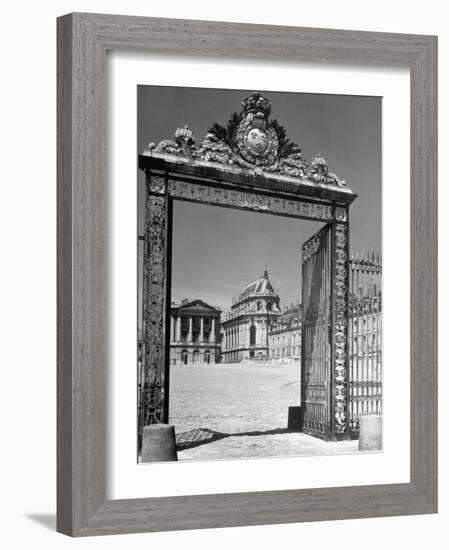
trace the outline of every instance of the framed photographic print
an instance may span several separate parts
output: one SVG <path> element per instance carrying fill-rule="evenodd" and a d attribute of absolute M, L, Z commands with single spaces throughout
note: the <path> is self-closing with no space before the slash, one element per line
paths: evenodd
<path fill-rule="evenodd" d="M 381 97 L 369 97 L 221 90 L 140 86 L 138 90 L 138 132 L 148 144 L 151 133 L 162 136 L 165 129 L 175 126 L 173 140 L 162 139 L 143 150 L 139 164 L 147 176 L 138 195 L 139 259 L 139 339 L 138 413 L 139 459 L 157 460 L 163 449 L 150 440 L 162 433 L 160 424 L 174 424 L 177 453 L 168 452 L 167 459 L 215 459 L 307 454 L 346 453 L 357 451 L 361 415 L 380 422 L 382 408 L 381 311 Z M 158 262 L 151 257 L 165 249 L 164 264 L 171 267 L 162 280 L 171 299 L 160 310 L 170 310 L 162 369 L 152 367 L 154 323 L 155 300 L 164 296 L 164 289 L 154 284 Z M 288 138 L 292 133 L 305 135 L 308 147 L 324 147 L 328 157 L 342 160 L 341 168 L 350 181 L 357 181 L 357 194 L 329 168 L 326 158 L 318 153 L 308 163 L 299 146 Z M 204 140 L 197 145 L 191 127 L 176 127 L 173 105 L 182 105 L 192 124 L 204 125 Z M 230 114 L 225 124 L 204 120 L 204 112 L 220 112 L 233 101 L 241 110 Z M 163 218 L 154 215 L 160 204 L 167 234 L 155 235 L 154 220 L 159 225 Z M 277 116 L 290 121 L 289 134 L 275 116 L 274 106 L 279 105 Z M 346 318 L 350 322 L 348 357 L 339 357 L 346 352 Z M 349 376 L 339 376 L 339 368 L 348 360 Z M 353 248 L 366 243 L 365 250 L 350 254 L 349 240 Z M 356 157 L 351 168 L 343 160 L 349 155 Z M 331 403 L 331 394 L 342 398 Z"/>
<path fill-rule="evenodd" d="M 307 521 L 435 512 L 437 507 L 436 386 L 436 37 L 81 14 L 70 14 L 58 19 L 58 531 L 74 536 Z"/>

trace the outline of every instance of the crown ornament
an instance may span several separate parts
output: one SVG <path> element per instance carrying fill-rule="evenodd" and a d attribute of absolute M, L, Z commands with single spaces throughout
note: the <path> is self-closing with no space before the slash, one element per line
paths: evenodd
<path fill-rule="evenodd" d="M 271 103 L 268 99 L 264 97 L 258 92 L 255 92 L 249 96 L 242 101 L 243 112 L 247 115 L 250 114 L 260 114 L 266 118 L 270 117 L 272 107 Z"/>

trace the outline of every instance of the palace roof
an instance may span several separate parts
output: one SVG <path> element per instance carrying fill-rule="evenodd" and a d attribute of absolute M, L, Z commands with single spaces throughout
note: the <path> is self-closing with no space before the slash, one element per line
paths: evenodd
<path fill-rule="evenodd" d="M 196 299 L 192 300 L 184 299 L 180 304 L 176 304 L 172 302 L 171 307 L 172 312 L 176 311 L 178 313 L 195 313 L 200 314 L 207 313 L 211 314 L 220 315 L 222 310 L 203 301 L 204 300 Z"/>
<path fill-rule="evenodd" d="M 247 284 L 244 287 L 239 295 L 233 299 L 233 304 L 246 300 L 250 298 L 269 297 L 273 297 L 278 298 L 279 296 L 278 292 L 274 289 L 269 279 L 267 270 L 265 270 L 263 276 L 258 278 Z"/>

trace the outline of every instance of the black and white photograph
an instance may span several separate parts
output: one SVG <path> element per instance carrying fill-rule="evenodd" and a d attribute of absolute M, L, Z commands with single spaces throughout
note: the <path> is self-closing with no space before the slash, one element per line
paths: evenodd
<path fill-rule="evenodd" d="M 382 97 L 152 86 L 138 86 L 137 269 L 137 462 L 240 459 L 382 452 L 382 161 Z"/>

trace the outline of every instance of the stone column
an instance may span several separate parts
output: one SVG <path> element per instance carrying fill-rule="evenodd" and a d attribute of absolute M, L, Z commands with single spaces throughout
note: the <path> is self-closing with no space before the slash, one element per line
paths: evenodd
<path fill-rule="evenodd" d="M 200 334 L 199 339 L 200 343 L 203 343 L 204 339 L 204 320 L 202 316 L 200 319 Z"/>
<path fill-rule="evenodd" d="M 189 319 L 189 323 L 188 338 L 188 343 L 192 343 L 193 339 L 192 324 L 192 318 L 190 315 Z"/>
<path fill-rule="evenodd" d="M 175 321 L 174 316 L 175 315 L 171 314 L 170 319 L 170 341 L 171 343 L 175 342 L 175 336 L 174 329 Z"/>
<path fill-rule="evenodd" d="M 176 341 L 179 342 L 181 341 L 181 318 L 179 315 L 176 320 Z"/>
<path fill-rule="evenodd" d="M 215 318 L 212 318 L 211 330 L 210 335 L 210 342 L 213 343 L 214 343 L 216 339 L 215 336 Z"/>

